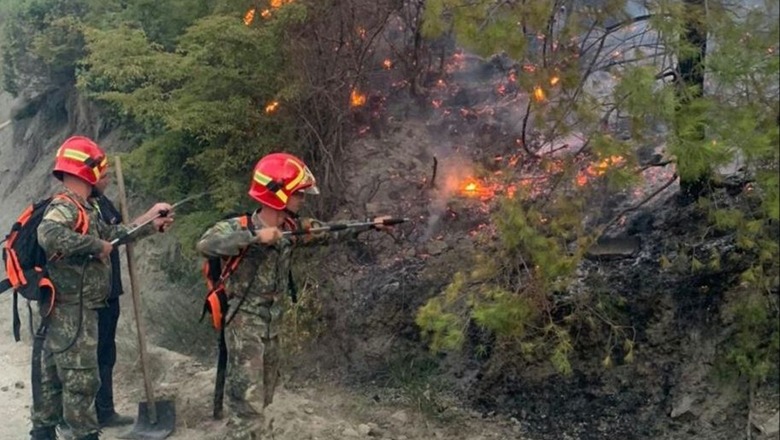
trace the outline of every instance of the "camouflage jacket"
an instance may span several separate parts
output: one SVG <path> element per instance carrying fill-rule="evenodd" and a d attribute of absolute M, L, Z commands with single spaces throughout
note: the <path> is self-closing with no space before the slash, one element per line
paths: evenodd
<path fill-rule="evenodd" d="M 270 296 L 286 293 L 289 288 L 289 273 L 291 265 L 291 255 L 294 248 L 300 246 L 320 245 L 356 237 L 358 233 L 368 230 L 370 226 L 359 229 L 344 230 L 327 233 L 310 234 L 303 237 L 284 237 L 274 245 L 267 245 L 256 242 L 255 233 L 242 226 L 240 218 L 236 217 L 218 222 L 206 231 L 197 244 L 197 250 L 207 258 L 218 257 L 224 258 L 238 255 L 248 247 L 247 252 L 236 270 L 225 282 L 225 290 L 231 298 L 243 298 L 240 309 L 249 313 L 258 314 L 273 301 Z M 281 230 L 308 229 L 326 224 L 316 219 L 306 218 L 284 224 Z M 252 224 L 255 230 L 265 227 L 256 212 L 252 217 Z"/>
<path fill-rule="evenodd" d="M 83 235 L 75 231 L 78 215 L 78 209 L 69 199 L 55 198 L 47 208 L 37 230 L 38 242 L 44 250 L 49 261 L 47 265 L 49 276 L 56 289 L 56 302 L 66 304 L 78 304 L 82 294 L 83 304 L 90 309 L 105 307 L 111 284 L 111 267 L 109 262 L 90 257 L 99 253 L 102 249 L 101 240 L 109 241 L 122 236 L 132 229 L 134 225 L 108 225 L 101 219 L 97 210 L 85 200 L 71 191 L 65 189 L 64 194 L 81 204 L 89 219 L 88 229 Z M 137 239 L 155 232 L 152 223 L 138 233 Z"/>

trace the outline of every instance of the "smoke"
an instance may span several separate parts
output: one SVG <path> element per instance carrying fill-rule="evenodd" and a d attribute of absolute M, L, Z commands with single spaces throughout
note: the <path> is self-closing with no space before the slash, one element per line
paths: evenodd
<path fill-rule="evenodd" d="M 436 231 L 437 227 L 447 211 L 448 204 L 459 192 L 464 181 L 473 176 L 474 170 L 473 164 L 467 159 L 456 154 L 450 157 L 445 157 L 437 160 L 437 167 L 435 180 L 432 182 L 434 186 L 431 192 L 431 200 L 428 211 L 428 219 L 427 226 L 424 233 L 420 239 L 421 244 L 428 241 Z"/>

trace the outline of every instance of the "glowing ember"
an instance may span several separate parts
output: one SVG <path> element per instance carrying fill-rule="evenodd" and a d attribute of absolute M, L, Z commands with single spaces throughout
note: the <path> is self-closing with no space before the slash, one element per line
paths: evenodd
<path fill-rule="evenodd" d="M 367 31 L 366 29 L 362 27 L 358 27 L 357 30 L 357 32 L 361 39 L 365 39 L 367 35 Z"/>
<path fill-rule="evenodd" d="M 353 89 L 350 96 L 350 103 L 352 107 L 359 107 L 365 105 L 366 101 L 366 95 L 360 93 L 357 89 Z"/>
<path fill-rule="evenodd" d="M 266 9 L 260 13 L 261 17 L 265 19 L 269 19 L 273 14 L 271 10 L 272 9 L 279 9 L 285 4 L 291 3 L 294 0 L 270 0 L 269 4 L 271 9 Z M 249 11 L 244 19 L 245 24 L 249 25 L 254 18 L 255 13 L 256 9 L 251 7 L 252 12 L 252 16 L 248 24 L 247 22 L 247 18 L 249 15 Z"/>
<path fill-rule="evenodd" d="M 477 184 L 473 182 L 471 182 L 466 185 L 464 189 L 467 192 L 475 192 L 477 189 Z"/>
<path fill-rule="evenodd" d="M 437 109 L 440 108 L 443 102 L 443 100 L 439 99 L 436 99 L 432 100 L 432 106 Z"/>
<path fill-rule="evenodd" d="M 279 103 L 278 101 L 273 101 L 265 107 L 265 111 L 267 114 L 271 114 L 275 112 L 278 109 Z"/>
<path fill-rule="evenodd" d="M 256 8 L 253 7 L 248 10 L 247 11 L 244 16 L 243 21 L 246 26 L 249 26 L 254 20 L 256 13 Z"/>
<path fill-rule="evenodd" d="M 461 52 L 455 52 L 445 66 L 445 71 L 450 74 L 463 69 L 465 65 L 465 55 Z"/>
<path fill-rule="evenodd" d="M 391 60 L 389 59 L 385 59 L 382 64 L 385 69 L 391 69 L 393 66 L 393 64 Z"/>
<path fill-rule="evenodd" d="M 609 168 L 617 166 L 623 164 L 626 160 L 621 156 L 611 156 L 600 161 L 596 166 L 597 175 L 603 175 Z"/>
<path fill-rule="evenodd" d="M 602 176 L 611 168 L 619 166 L 625 163 L 625 157 L 615 155 L 606 158 L 596 163 L 592 163 L 584 170 L 580 171 L 576 177 L 575 181 L 578 186 L 583 186 L 587 184 L 591 178 Z"/>
<path fill-rule="evenodd" d="M 533 93 L 534 99 L 538 102 L 542 102 L 545 100 L 546 96 L 544 90 L 539 86 L 535 86 L 534 89 Z"/>
<path fill-rule="evenodd" d="M 560 79 L 558 76 L 553 76 L 550 80 L 550 85 L 554 86 L 559 83 Z"/>

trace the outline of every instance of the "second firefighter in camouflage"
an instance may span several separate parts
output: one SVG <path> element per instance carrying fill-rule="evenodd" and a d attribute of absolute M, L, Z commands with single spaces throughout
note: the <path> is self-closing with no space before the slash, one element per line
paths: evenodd
<path fill-rule="evenodd" d="M 262 431 L 264 408 L 272 402 L 279 375 L 280 349 L 279 335 L 283 313 L 281 296 L 288 292 L 293 249 L 297 246 L 322 244 L 351 237 L 369 228 L 345 230 L 334 233 L 308 234 L 300 237 L 284 236 L 281 232 L 298 229 L 308 230 L 323 224 L 315 219 L 296 219 L 306 194 L 318 194 L 315 180 L 307 166 L 297 157 L 283 153 L 275 153 L 262 158 L 255 167 L 249 195 L 262 204 L 248 222 L 239 217 L 220 221 L 207 230 L 197 244 L 198 251 L 206 257 L 234 257 L 244 253 L 235 271 L 223 284 L 230 299 L 229 317 L 235 315 L 225 331 L 229 350 L 227 381 L 228 406 L 232 413 L 230 418 L 231 438 L 236 440 L 259 439 Z"/>

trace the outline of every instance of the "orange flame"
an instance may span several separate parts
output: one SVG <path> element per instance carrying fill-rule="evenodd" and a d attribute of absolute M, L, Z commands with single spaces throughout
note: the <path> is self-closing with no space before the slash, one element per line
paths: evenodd
<path fill-rule="evenodd" d="M 391 69 L 393 66 L 393 62 L 389 59 L 385 59 L 382 64 L 385 69 Z"/>
<path fill-rule="evenodd" d="M 546 96 L 544 90 L 539 86 L 535 86 L 534 89 L 533 93 L 534 99 L 538 102 L 543 102 L 546 98 Z"/>
<path fill-rule="evenodd" d="M 553 86 L 554 86 L 559 83 L 560 79 L 558 76 L 553 76 L 550 80 L 550 85 Z"/>
<path fill-rule="evenodd" d="M 269 19 L 273 15 L 271 9 L 277 9 L 281 8 L 285 4 L 292 3 L 293 0 L 270 0 L 269 3 L 270 9 L 266 9 L 262 11 L 260 15 L 265 19 Z M 254 12 L 252 17 L 254 19 Z M 246 17 L 245 22 L 246 24 Z"/>
<path fill-rule="evenodd" d="M 595 168 L 597 175 L 603 175 L 609 168 L 617 166 L 623 164 L 626 160 L 621 156 L 615 155 L 604 159 L 597 164 Z"/>
<path fill-rule="evenodd" d="M 603 159 L 601 161 L 590 164 L 585 170 L 580 171 L 576 177 L 576 184 L 579 186 L 585 186 L 591 178 L 601 176 L 603 175 L 611 168 L 619 166 L 625 163 L 625 158 L 618 155 L 614 155 Z"/>
<path fill-rule="evenodd" d="M 350 103 L 352 107 L 359 107 L 365 105 L 366 101 L 366 96 L 355 89 L 353 89 L 350 96 Z"/>
<path fill-rule="evenodd" d="M 279 103 L 278 101 L 274 101 L 265 106 L 265 111 L 268 115 L 273 113 L 278 109 Z"/>
<path fill-rule="evenodd" d="M 256 13 L 256 8 L 252 7 L 246 12 L 243 18 L 243 21 L 246 26 L 249 26 L 254 20 Z"/>
<path fill-rule="evenodd" d="M 483 201 L 486 201 L 493 198 L 498 192 L 507 192 L 509 188 L 502 188 L 500 185 L 487 182 L 482 182 L 473 178 L 469 178 L 458 185 L 458 190 L 461 195 L 472 198 L 478 198 Z"/>

